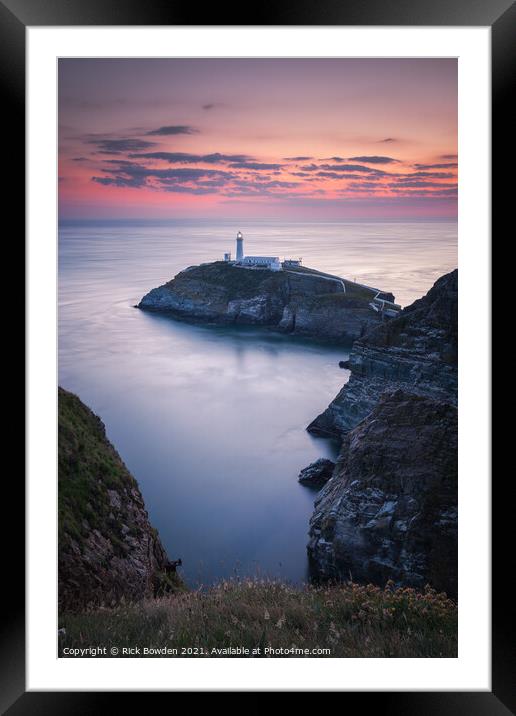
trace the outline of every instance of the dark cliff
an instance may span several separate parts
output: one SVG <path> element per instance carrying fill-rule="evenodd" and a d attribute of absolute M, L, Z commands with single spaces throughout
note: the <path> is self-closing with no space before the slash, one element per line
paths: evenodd
<path fill-rule="evenodd" d="M 287 333 L 335 341 L 350 341 L 362 336 L 368 328 L 381 322 L 381 317 L 368 305 L 376 294 L 375 290 L 305 267 L 299 267 L 281 271 L 239 267 L 223 261 L 191 267 L 181 272 L 170 282 L 152 290 L 142 298 L 138 308 L 167 313 L 182 320 L 230 324 L 267 326 Z M 394 301 L 393 295 L 385 292 L 381 297 Z"/>
<path fill-rule="evenodd" d="M 75 611 L 101 604 L 112 605 L 124 600 L 131 601 L 182 586 L 177 577 L 164 574 L 169 561 L 156 531 L 150 524 L 142 496 L 136 482 L 107 438 L 102 421 L 73 394 L 59 387 L 58 452 L 58 510 L 59 532 L 58 549 L 59 609 Z"/>
<path fill-rule="evenodd" d="M 457 318 L 458 274 L 456 270 L 439 279 L 425 296 L 404 309 L 397 318 L 374 327 L 354 343 L 349 362 L 351 373 L 350 379 L 326 410 L 308 426 L 309 431 L 325 435 L 341 436 L 353 428 L 370 413 L 383 392 L 399 388 L 457 405 Z"/>
<path fill-rule="evenodd" d="M 457 593 L 457 409 L 452 404 L 400 391 L 385 394 L 367 418 L 344 437 L 342 448 L 332 477 L 319 494 L 310 523 L 309 557 L 314 575 L 320 578 L 376 583 L 382 586 L 390 579 L 396 584 L 421 588 L 428 584 L 455 597 Z"/>
<path fill-rule="evenodd" d="M 350 379 L 326 410 L 307 428 L 317 434 L 338 436 L 342 441 L 340 456 L 331 478 L 318 496 L 310 525 L 309 555 L 313 575 L 320 579 L 355 580 L 384 585 L 390 578 L 398 585 L 421 587 L 428 583 L 454 597 L 457 592 L 457 320 L 458 273 L 454 271 L 439 279 L 425 296 L 402 311 L 398 317 L 371 330 L 354 344 L 349 361 Z"/>

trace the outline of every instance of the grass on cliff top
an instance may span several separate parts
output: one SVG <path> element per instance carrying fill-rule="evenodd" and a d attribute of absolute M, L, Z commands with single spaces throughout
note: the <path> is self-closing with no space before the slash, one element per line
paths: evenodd
<path fill-rule="evenodd" d="M 274 272 L 267 269 L 256 268 L 252 269 L 241 268 L 222 261 L 216 261 L 189 268 L 178 275 L 180 281 L 194 279 L 204 282 L 208 285 L 223 285 L 225 289 L 229 291 L 230 296 L 246 295 L 253 296 L 258 291 L 263 290 L 265 284 L 269 289 L 281 286 L 289 273 L 309 274 L 315 277 L 319 276 L 336 278 L 340 277 L 303 266 L 290 268 L 286 271 Z M 376 290 L 362 286 L 346 279 L 341 279 L 345 283 L 347 300 L 352 299 L 369 302 L 376 294 Z M 168 283 L 167 286 L 172 286 L 177 277 Z M 176 283 L 173 288 L 178 288 Z"/>
<path fill-rule="evenodd" d="M 124 656 L 122 649 L 140 647 L 142 657 L 144 647 L 176 649 L 178 653 L 146 654 L 152 656 L 228 656 L 222 650 L 232 647 L 245 647 L 255 656 L 400 657 L 457 657 L 457 606 L 446 597 L 428 588 L 422 594 L 410 589 L 393 589 L 389 583 L 384 590 L 371 585 L 361 586 L 355 584 L 297 589 L 280 582 L 261 580 L 223 581 L 208 591 L 198 591 L 146 601 L 136 604 L 75 615 L 61 615 L 58 626 L 65 629 L 59 640 L 60 656 L 65 648 L 83 648 L 93 645 L 107 646 L 107 657 L 112 646 L 119 648 L 119 656 Z M 288 650 L 293 649 L 326 649 L 325 653 L 266 653 L 267 648 Z M 182 649 L 198 649 L 197 653 L 182 653 Z"/>
<path fill-rule="evenodd" d="M 317 294 L 310 296 L 302 296 L 301 303 L 304 307 L 309 306 L 313 310 L 332 308 L 339 309 L 339 308 L 356 309 L 366 309 L 372 312 L 368 305 L 364 300 L 364 296 L 348 292 L 344 293 L 333 293 Z M 295 306 L 299 299 L 294 298 L 291 303 Z"/>
<path fill-rule="evenodd" d="M 274 272 L 267 269 L 249 269 L 238 267 L 222 261 L 219 261 L 192 267 L 182 272 L 166 285 L 174 288 L 178 286 L 173 282 L 194 279 L 203 282 L 207 285 L 223 286 L 228 292 L 230 297 L 234 296 L 245 295 L 253 296 L 258 291 L 262 289 L 265 281 L 269 287 L 276 286 L 281 286 L 283 280 L 282 272 Z"/>
<path fill-rule="evenodd" d="M 378 290 L 373 287 L 369 287 L 354 282 L 346 278 L 304 266 L 298 267 L 289 267 L 287 272 L 298 273 L 307 273 L 340 279 L 342 280 L 346 288 L 347 295 L 354 298 L 359 298 L 370 301 L 376 294 Z"/>

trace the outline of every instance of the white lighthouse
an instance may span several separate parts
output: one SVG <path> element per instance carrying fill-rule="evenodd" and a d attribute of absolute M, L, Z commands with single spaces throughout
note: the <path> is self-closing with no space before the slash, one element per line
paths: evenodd
<path fill-rule="evenodd" d="M 243 249 L 243 237 L 242 232 L 238 231 L 236 239 L 236 260 L 238 261 L 242 260 L 244 256 Z"/>
<path fill-rule="evenodd" d="M 224 253 L 224 261 L 233 265 L 239 268 L 254 269 L 268 269 L 274 271 L 279 271 L 283 269 L 279 257 L 263 256 L 244 256 L 243 243 L 243 235 L 241 231 L 238 231 L 236 238 L 236 257 L 235 261 L 231 261 L 231 253 Z"/>

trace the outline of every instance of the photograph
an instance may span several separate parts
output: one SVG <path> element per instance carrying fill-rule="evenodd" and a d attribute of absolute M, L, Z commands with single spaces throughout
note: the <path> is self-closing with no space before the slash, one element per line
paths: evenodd
<path fill-rule="evenodd" d="M 7 267 L 24 266 L 24 338 L 24 475 L 5 479 L 9 543 L 4 551 L 5 614 L 0 637 L 0 713 L 9 716 L 90 716 L 167 700 L 184 693 L 336 693 L 344 707 L 423 716 L 516 716 L 516 666 L 506 552 L 511 539 L 508 490 L 495 468 L 492 424 L 494 288 L 510 290 L 510 281 L 495 280 L 494 250 L 510 225 L 513 187 L 506 177 L 513 121 L 515 0 L 382 3 L 377 0 L 260 5 L 239 13 L 223 6 L 196 8 L 160 1 L 0 0 L 0 82 L 6 125 L 4 149 L 10 231 L 4 245 L 22 254 Z M 15 362 L 6 374 L 6 388 L 14 381 Z"/>
<path fill-rule="evenodd" d="M 64 57 L 57 59 L 58 221 L 58 387 L 58 520 L 58 658 L 405 658 L 457 659 L 458 655 L 458 332 L 458 168 L 458 58 L 452 57 Z"/>

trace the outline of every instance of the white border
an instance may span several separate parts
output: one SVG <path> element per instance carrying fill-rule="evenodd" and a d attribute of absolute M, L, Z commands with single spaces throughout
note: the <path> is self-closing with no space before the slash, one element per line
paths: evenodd
<path fill-rule="evenodd" d="M 28 325 L 28 514 L 27 690 L 174 690 L 263 689 L 422 690 L 490 690 L 490 585 L 489 374 L 490 158 L 490 28 L 416 28 L 268 27 L 44 28 L 27 28 L 28 62 Z M 56 334 L 56 62 L 57 56 L 265 56 L 410 56 L 459 57 L 459 262 L 460 270 L 459 327 L 460 352 L 459 381 L 459 657 L 455 659 L 232 659 L 229 665 L 225 659 L 56 659 L 56 514 L 55 446 Z"/>

